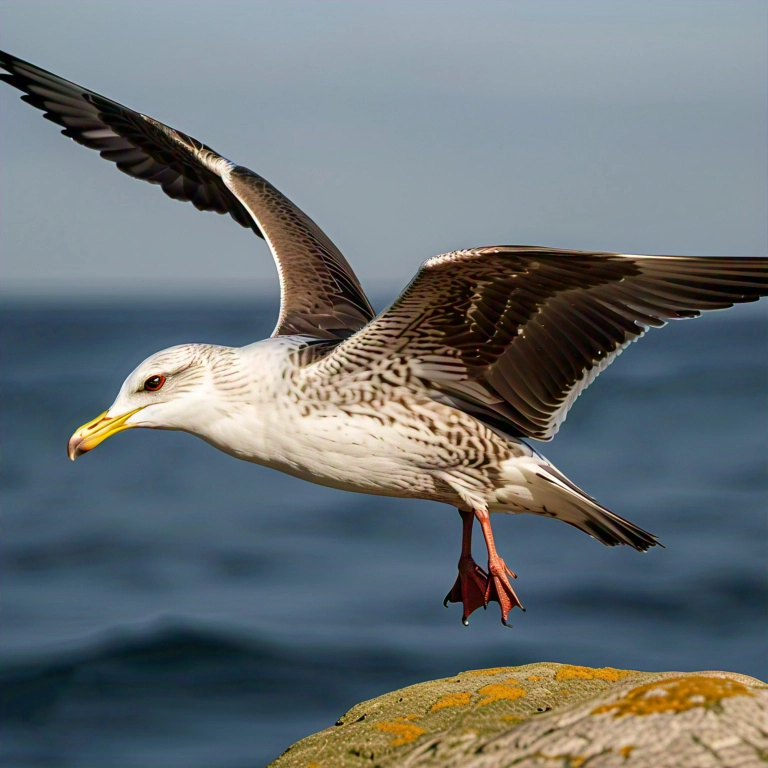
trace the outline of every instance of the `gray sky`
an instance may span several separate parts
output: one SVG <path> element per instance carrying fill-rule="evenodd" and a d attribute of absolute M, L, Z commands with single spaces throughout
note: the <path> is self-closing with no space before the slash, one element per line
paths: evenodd
<path fill-rule="evenodd" d="M 180 129 L 267 177 L 326 229 L 372 292 L 403 287 L 426 257 L 457 248 L 497 244 L 532 244 L 641 253 L 764 255 L 768 252 L 767 3 L 745 0 L 468 2 L 159 2 L 4 2 L 0 3 L 0 45 L 8 51 Z M 278 291 L 275 272 L 265 243 L 229 220 L 168 199 L 156 188 L 123 175 L 93 152 L 64 138 L 11 88 L 0 83 L 0 208 L 1 284 L 3 293 L 72 297 L 143 293 L 265 294 Z"/>

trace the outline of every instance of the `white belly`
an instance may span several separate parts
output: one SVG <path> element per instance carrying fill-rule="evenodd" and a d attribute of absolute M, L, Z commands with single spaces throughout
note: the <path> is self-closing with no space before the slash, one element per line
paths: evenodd
<path fill-rule="evenodd" d="M 203 438 L 219 449 L 237 458 L 270 467 L 314 483 L 340 489 L 377 495 L 442 499 L 445 492 L 430 470 L 429 457 L 424 455 L 424 444 L 404 435 L 402 427 L 394 422 L 384 425 L 381 420 L 330 407 L 300 417 L 291 410 L 274 411 L 270 417 L 261 413 L 255 419 L 241 412 L 236 418 L 229 419 Z"/>

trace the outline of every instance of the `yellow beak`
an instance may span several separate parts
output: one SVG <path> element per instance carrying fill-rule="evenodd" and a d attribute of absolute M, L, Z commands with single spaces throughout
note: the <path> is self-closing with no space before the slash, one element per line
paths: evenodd
<path fill-rule="evenodd" d="M 74 461 L 79 456 L 95 447 L 109 437 L 119 432 L 130 428 L 135 425 L 129 425 L 125 423 L 129 418 L 144 407 L 143 406 L 117 417 L 107 417 L 107 410 L 91 421 L 85 424 L 76 431 L 70 439 L 68 445 L 68 454 L 70 459 Z"/>

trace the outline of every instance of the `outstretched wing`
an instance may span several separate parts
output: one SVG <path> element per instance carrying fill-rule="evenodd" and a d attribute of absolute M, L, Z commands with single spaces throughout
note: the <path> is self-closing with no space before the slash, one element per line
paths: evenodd
<path fill-rule="evenodd" d="M 198 209 L 230 214 L 235 221 L 266 239 L 278 268 L 281 290 L 281 314 L 273 335 L 306 334 L 321 338 L 345 338 L 373 318 L 372 308 L 348 262 L 319 227 L 266 180 L 244 167 L 234 165 L 207 146 L 189 136 L 9 54 L 0 51 L 0 78 L 24 93 L 21 99 L 44 112 L 44 117 L 64 127 L 62 134 L 96 151 L 128 175 L 159 185 L 170 198 L 192 202 Z"/>
<path fill-rule="evenodd" d="M 576 398 L 629 343 L 641 337 L 649 327 L 658 327 L 673 319 L 695 317 L 705 310 L 724 308 L 768 295 L 768 258 L 645 256 L 582 252 L 520 246 L 499 246 L 451 253 L 428 260 L 394 304 L 353 337 L 346 340 L 306 371 L 333 378 L 378 376 L 393 383 L 413 376 L 424 382 L 433 397 L 463 409 L 508 434 L 547 440 L 553 437 Z"/>

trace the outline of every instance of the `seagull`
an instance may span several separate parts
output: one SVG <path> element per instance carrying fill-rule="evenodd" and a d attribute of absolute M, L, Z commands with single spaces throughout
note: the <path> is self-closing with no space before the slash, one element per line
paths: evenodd
<path fill-rule="evenodd" d="M 227 454 L 325 486 L 367 494 L 438 501 L 458 508 L 462 523 L 462 543 L 456 579 L 444 602 L 462 603 L 464 625 L 473 611 L 497 601 L 504 625 L 513 607 L 523 607 L 508 579 L 516 577 L 496 550 L 489 513 L 530 513 L 562 520 L 609 546 L 626 545 L 643 552 L 660 543 L 655 536 L 601 506 L 525 442 L 525 438 L 547 441 L 555 435 L 577 397 L 625 348 L 652 327 L 768 296 L 768 258 L 654 256 L 517 246 L 480 247 L 438 255 L 424 262 L 411 282 L 387 309 L 376 316 L 351 266 L 317 224 L 257 173 L 234 163 L 192 137 L 9 54 L 0 52 L 0 78 L 25 94 L 21 98 L 63 128 L 62 134 L 95 151 L 128 175 L 160 186 L 165 194 L 201 209 L 227 215 L 265 240 L 277 266 L 282 302 L 272 337 L 240 348 L 195 343 L 176 346 L 151 355 L 129 374 L 110 408 L 75 431 L 67 446 L 73 460 L 123 430 L 140 427 L 190 432 Z M 487 568 L 480 567 L 472 557 L 472 532 L 477 518 L 487 549 Z"/>

